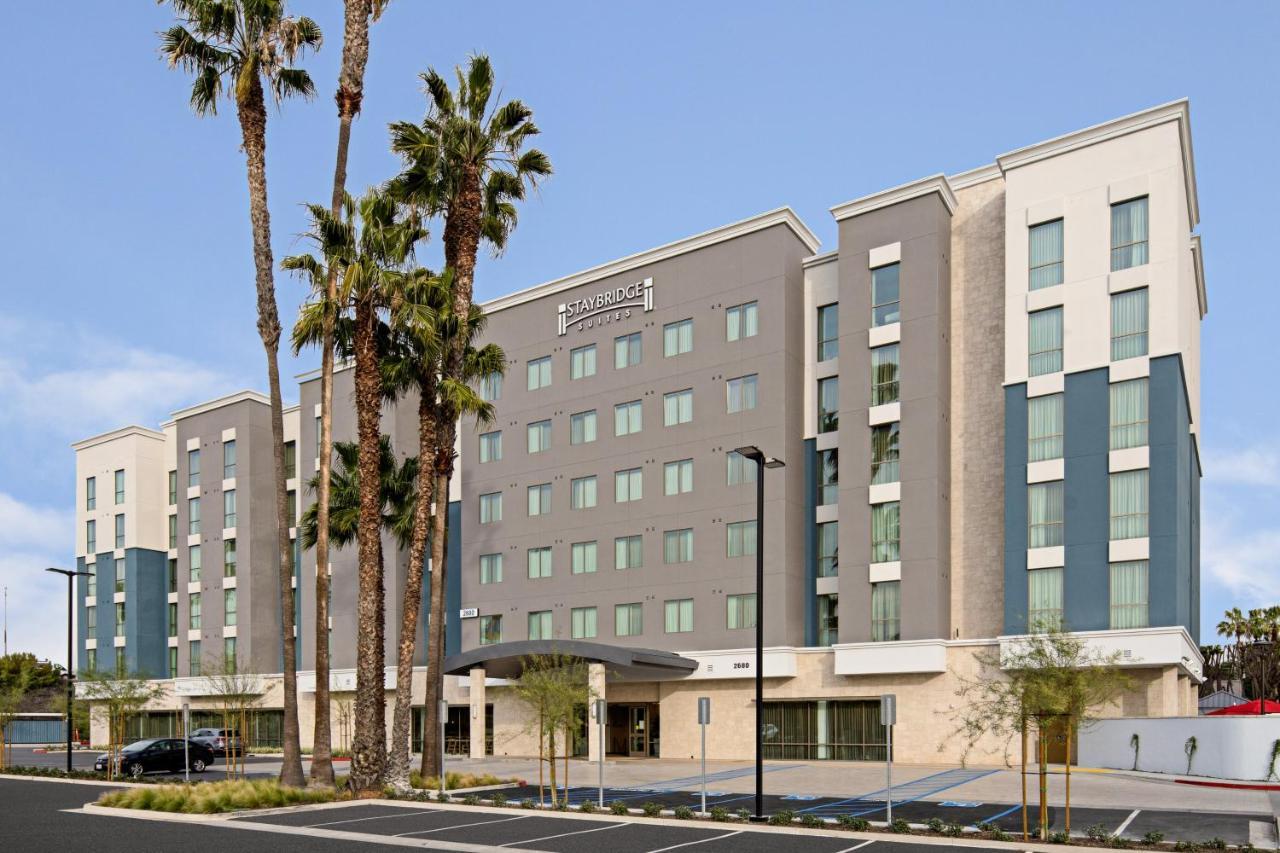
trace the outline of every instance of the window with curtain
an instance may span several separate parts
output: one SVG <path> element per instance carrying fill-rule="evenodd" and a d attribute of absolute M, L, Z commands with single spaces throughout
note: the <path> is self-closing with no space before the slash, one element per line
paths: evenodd
<path fill-rule="evenodd" d="M 745 338 L 756 336 L 758 332 L 758 305 L 756 301 L 726 308 L 726 338 L 730 342 Z"/>
<path fill-rule="evenodd" d="M 692 348 L 693 330 L 693 321 L 690 317 L 673 323 L 665 324 L 663 328 L 664 350 L 664 357 L 672 357 L 690 352 Z"/>
<path fill-rule="evenodd" d="M 189 641 L 189 676 L 194 677 L 200 677 L 202 672 L 201 657 L 202 653 L 201 648 L 201 641 L 197 640 Z"/>
<path fill-rule="evenodd" d="M 1148 263 L 1148 197 L 1143 197 L 1111 205 L 1111 271 L 1117 271 Z"/>
<path fill-rule="evenodd" d="M 687 423 L 692 420 L 693 398 L 692 388 L 664 394 L 664 426 L 670 426 Z"/>
<path fill-rule="evenodd" d="M 818 523 L 816 527 L 817 551 L 818 556 L 817 577 L 833 577 L 838 576 L 838 521 Z"/>
<path fill-rule="evenodd" d="M 114 606 L 115 613 L 114 636 L 121 637 L 125 635 L 125 628 L 127 616 L 127 611 L 125 602 L 117 602 Z M 195 616 L 196 624 L 191 627 L 199 628 L 199 595 L 198 593 L 193 596 L 195 609 Z"/>
<path fill-rule="evenodd" d="M 492 645 L 502 643 L 502 615 L 497 615 L 479 616 L 479 645 Z"/>
<path fill-rule="evenodd" d="M 236 577 L 237 573 L 237 548 L 236 539 L 233 538 L 224 540 L 224 577 Z"/>
<path fill-rule="evenodd" d="M 1028 325 L 1029 333 L 1029 375 L 1034 376 L 1057 372 L 1063 370 L 1063 307 L 1057 307 L 1030 313 Z"/>
<path fill-rule="evenodd" d="M 727 413 L 733 413 L 755 409 L 757 405 L 757 397 L 758 377 L 756 374 L 726 380 Z"/>
<path fill-rule="evenodd" d="M 628 603 L 615 605 L 615 635 L 620 637 L 625 636 L 637 636 L 643 634 L 642 603 Z"/>
<path fill-rule="evenodd" d="M 643 566 L 643 538 L 639 535 L 631 535 L 615 538 L 615 570 L 639 568 Z"/>
<path fill-rule="evenodd" d="M 622 369 L 640 364 L 642 359 L 642 350 L 641 333 L 637 332 L 615 338 L 615 369 Z"/>
<path fill-rule="evenodd" d="M 871 506 L 871 528 L 872 550 L 870 563 L 892 562 L 900 559 L 900 502 L 894 501 Z"/>
<path fill-rule="evenodd" d="M 531 454 L 543 452 L 551 448 L 551 431 L 552 425 L 551 420 L 547 419 L 527 424 L 527 452 Z"/>
<path fill-rule="evenodd" d="M 115 581 L 114 592 L 123 594 L 126 590 L 126 582 L 127 574 L 126 559 L 117 557 L 114 561 L 114 573 Z"/>
<path fill-rule="evenodd" d="M 237 513 L 236 490 L 232 489 L 223 492 L 224 500 L 224 518 L 223 529 L 229 529 L 237 527 Z"/>
<path fill-rule="evenodd" d="M 1058 481 L 1036 483 L 1028 485 L 1028 548 L 1060 546 L 1064 544 L 1064 482 Z"/>
<path fill-rule="evenodd" d="M 577 509 L 594 508 L 597 504 L 597 479 L 594 474 L 586 477 L 571 479 L 571 509 Z"/>
<path fill-rule="evenodd" d="M 900 265 L 895 263 L 872 270 L 872 327 L 876 327 L 900 322 Z"/>
<path fill-rule="evenodd" d="M 85 617 L 86 621 L 85 625 L 86 631 L 89 635 L 93 635 L 96 631 L 97 625 L 97 606 L 86 606 L 85 611 Z M 169 636 L 176 636 L 176 604 L 170 604 L 170 631 Z"/>
<path fill-rule="evenodd" d="M 642 408 L 641 401 L 637 400 L 615 405 L 614 409 L 615 415 L 615 436 L 622 436 L 641 432 L 642 427 Z"/>
<path fill-rule="evenodd" d="M 1063 246 L 1064 224 L 1062 219 L 1051 221 L 1031 226 L 1029 230 L 1029 290 L 1035 290 L 1063 283 Z"/>
<path fill-rule="evenodd" d="M 1060 567 L 1035 569 L 1028 571 L 1028 632 L 1037 633 L 1063 628 L 1063 569 Z"/>
<path fill-rule="evenodd" d="M 693 531 L 690 527 L 685 529 L 664 531 L 664 563 L 671 564 L 691 562 L 693 558 Z"/>
<path fill-rule="evenodd" d="M 297 441 L 289 441 L 284 444 L 284 466 L 286 479 L 294 479 L 297 475 Z"/>
<path fill-rule="evenodd" d="M 817 596 L 817 610 L 818 646 L 829 646 L 838 642 L 838 594 L 826 594 Z"/>
<path fill-rule="evenodd" d="M 197 449 L 187 451 L 188 469 L 188 487 L 198 486 L 200 481 L 200 451 Z"/>
<path fill-rule="evenodd" d="M 527 503 L 528 515 L 531 517 L 549 514 L 551 510 L 552 486 L 549 482 L 545 484 L 537 484 L 527 487 Z"/>
<path fill-rule="evenodd" d="M 223 666 L 224 674 L 235 675 L 237 671 L 237 637 L 225 637 L 223 641 L 224 645 L 223 658 Z"/>
<path fill-rule="evenodd" d="M 597 437 L 597 410 L 591 410 L 570 415 L 570 439 L 571 445 L 579 445 L 596 441 Z"/>
<path fill-rule="evenodd" d="M 189 546 L 189 582 L 195 582 L 201 580 L 202 566 L 202 553 L 200 545 Z"/>
<path fill-rule="evenodd" d="M 528 640 L 549 640 L 554 638 L 552 626 L 552 611 L 536 611 L 528 613 Z"/>
<path fill-rule="evenodd" d="M 901 640 L 900 627 L 900 581 L 887 581 L 872 584 L 872 640 L 878 642 Z"/>
<path fill-rule="evenodd" d="M 188 498 L 189 520 L 189 534 L 197 534 L 201 532 L 201 498 Z"/>
<path fill-rule="evenodd" d="M 177 517 L 174 513 L 168 516 L 168 547 L 172 549 L 177 547 Z M 90 547 L 90 554 L 94 550 Z M 91 520 L 88 524 L 94 524 Z"/>
<path fill-rule="evenodd" d="M 634 468 L 615 472 L 615 502 L 618 503 L 642 500 L 643 495 L 643 473 L 641 468 Z"/>
<path fill-rule="evenodd" d="M 482 525 L 502 521 L 502 492 L 479 494 L 479 520 Z"/>
<path fill-rule="evenodd" d="M 96 510 L 96 478 L 90 477 L 85 480 L 86 489 L 85 510 Z M 174 494 L 176 487 L 171 487 L 170 494 Z M 169 504 L 173 504 L 175 501 L 171 499 Z"/>
<path fill-rule="evenodd" d="M 118 514 L 114 516 L 114 547 L 118 549 L 125 548 L 126 531 L 126 516 L 123 514 Z"/>
<path fill-rule="evenodd" d="M 233 479 L 236 475 L 236 461 L 237 457 L 236 448 L 236 443 L 233 439 L 223 443 L 224 468 L 223 473 L 223 479 Z"/>
<path fill-rule="evenodd" d="M 834 376 L 819 379 L 817 385 L 817 432 L 822 433 L 837 431 L 839 423 L 839 390 L 838 377 Z"/>
<path fill-rule="evenodd" d="M 501 373 L 491 372 L 481 377 L 478 390 L 482 400 L 489 402 L 498 401 L 501 397 L 503 375 Z"/>
<path fill-rule="evenodd" d="M 596 541 L 572 543 L 571 548 L 571 570 L 573 574 L 596 573 L 598 565 L 598 545 Z"/>
<path fill-rule="evenodd" d="M 727 629 L 754 628 L 757 620 L 756 593 L 731 594 L 726 597 L 727 607 Z"/>
<path fill-rule="evenodd" d="M 90 519 L 85 522 L 86 540 L 86 553 L 91 554 L 96 554 L 96 520 Z M 176 516 L 170 516 L 173 521 L 171 527 L 175 529 L 175 535 L 171 537 L 171 547 L 175 544 L 173 541 L 176 537 Z"/>
<path fill-rule="evenodd" d="M 735 451 L 729 451 L 726 455 L 727 464 L 726 483 L 730 486 L 756 482 L 757 472 L 757 464 L 743 456 Z"/>
<path fill-rule="evenodd" d="M 202 604 L 201 593 L 190 593 L 189 600 L 189 630 L 201 629 L 202 613 Z"/>
<path fill-rule="evenodd" d="M 537 579 L 548 578 L 552 576 L 552 549 L 548 546 L 527 549 L 527 573 L 529 579 Z"/>
<path fill-rule="evenodd" d="M 1148 289 L 1141 288 L 1111 295 L 1111 360 L 1115 361 L 1147 355 L 1148 351 Z"/>
<path fill-rule="evenodd" d="M 899 401 L 899 375 L 900 355 L 899 346 L 897 343 L 871 348 L 872 392 L 871 406 L 882 405 Z"/>
<path fill-rule="evenodd" d="M 527 362 L 527 389 L 531 391 L 551 386 L 552 381 L 551 366 L 551 356 L 545 356 L 540 358 L 532 359 Z"/>
<path fill-rule="evenodd" d="M 479 562 L 480 584 L 486 584 L 501 583 L 503 578 L 503 553 L 480 555 Z"/>
<path fill-rule="evenodd" d="M 502 460 L 502 432 L 499 430 L 481 434 L 479 438 L 479 462 L 483 464 Z"/>
<path fill-rule="evenodd" d="M 732 522 L 726 525 L 727 537 L 727 544 L 726 553 L 727 557 L 752 556 L 756 554 L 756 521 L 748 521 Z"/>
<path fill-rule="evenodd" d="M 1110 565 L 1110 628 L 1115 629 L 1146 628 L 1149 624 L 1149 560 L 1116 562 Z"/>
<path fill-rule="evenodd" d="M 177 677 L 178 669 L 178 649 L 175 645 L 168 648 L 168 676 L 171 680 Z"/>
<path fill-rule="evenodd" d="M 838 302 L 828 305 L 822 306 L 817 309 L 817 358 L 819 362 L 838 357 L 839 351 L 839 345 Z"/>
<path fill-rule="evenodd" d="M 1146 537 L 1148 533 L 1149 487 L 1149 471 L 1144 469 L 1113 473 L 1110 477 L 1110 539 L 1117 540 Z"/>
<path fill-rule="evenodd" d="M 664 601 L 665 633 L 683 633 L 693 631 L 693 599 L 688 598 Z"/>
<path fill-rule="evenodd" d="M 90 570 L 88 575 L 85 579 L 87 597 L 96 599 L 97 593 L 97 580 L 96 565 L 85 567 Z M 176 565 L 176 560 L 170 558 L 169 563 L 171 572 Z M 169 592 L 176 591 L 176 584 L 171 580 Z M 171 578 L 176 576 L 171 573 Z"/>
<path fill-rule="evenodd" d="M 570 350 L 571 372 L 571 381 L 592 376 L 596 374 L 596 357 L 597 349 L 595 344 L 590 344 L 585 346 L 574 348 Z"/>
<path fill-rule="evenodd" d="M 1147 376 L 1110 384 L 1110 450 L 1117 450 L 1148 445 L 1149 397 L 1149 381 Z"/>
<path fill-rule="evenodd" d="M 872 426 L 871 485 L 896 482 L 900 481 L 899 465 L 900 457 L 899 444 L 900 422 Z"/>
<path fill-rule="evenodd" d="M 693 488 L 693 476 L 694 464 L 691 458 L 664 463 L 664 494 L 668 496 L 691 492 Z"/>
<path fill-rule="evenodd" d="M 597 634 L 597 607 L 587 607 L 575 608 L 571 609 L 571 633 L 573 639 L 582 639 L 595 638 Z"/>
<path fill-rule="evenodd" d="M 230 589 L 224 589 L 224 625 L 229 626 L 233 626 L 237 625 L 237 591 L 234 587 Z"/>
<path fill-rule="evenodd" d="M 177 502 L 177 470 L 168 471 L 168 500 L 167 502 L 169 506 L 176 506 Z"/>
<path fill-rule="evenodd" d="M 1028 461 L 1033 462 L 1063 458 L 1064 397 L 1061 393 L 1028 398 Z"/>
<path fill-rule="evenodd" d="M 115 502 L 116 506 L 125 502 L 125 471 L 121 469 L 114 472 Z M 229 444 L 232 448 L 233 470 L 232 476 L 234 476 L 234 441 Z"/>
<path fill-rule="evenodd" d="M 838 472 L 838 448 L 833 448 L 818 451 L 818 461 L 817 505 L 822 506 L 837 503 L 839 483 Z"/>

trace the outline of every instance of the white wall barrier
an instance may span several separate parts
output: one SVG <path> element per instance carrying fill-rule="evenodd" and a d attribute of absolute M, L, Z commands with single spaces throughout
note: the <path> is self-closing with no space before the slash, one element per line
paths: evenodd
<path fill-rule="evenodd" d="M 1280 737 L 1280 715 L 1241 716 L 1150 718 L 1122 718 L 1099 720 L 1081 731 L 1079 737 L 1079 762 L 1081 766 L 1130 770 L 1134 768 L 1133 735 L 1138 735 L 1137 770 L 1188 776 L 1187 741 L 1195 737 L 1195 748 L 1190 765 L 1190 775 L 1224 779 L 1259 781 L 1267 779 L 1273 746 Z M 1275 770 L 1280 776 L 1280 760 Z"/>

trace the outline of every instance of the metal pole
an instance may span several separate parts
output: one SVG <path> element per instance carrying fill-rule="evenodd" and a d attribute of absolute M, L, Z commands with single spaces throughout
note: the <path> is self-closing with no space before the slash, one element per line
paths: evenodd
<path fill-rule="evenodd" d="M 73 596 L 74 576 L 68 573 L 67 577 L 68 583 L 67 656 L 68 661 L 67 674 L 66 745 L 67 749 L 66 766 L 66 771 L 69 778 L 73 768 L 72 755 L 72 717 L 74 697 L 73 671 L 74 667 L 73 652 L 73 624 L 74 602 Z M 7 587 L 6 589 L 6 614 L 7 612 Z"/>
<path fill-rule="evenodd" d="M 764 611 L 763 592 L 764 564 L 763 533 L 764 529 L 764 456 L 760 453 L 757 458 L 756 557 L 756 611 L 755 714 L 755 814 L 758 819 L 763 819 L 763 768 L 762 751 L 763 729 L 763 636 Z"/>
<path fill-rule="evenodd" d="M 604 699 L 597 699 L 595 703 L 595 709 L 598 731 L 598 762 L 599 805 L 602 810 L 604 806 L 604 774 L 605 752 L 605 721 L 607 709 Z"/>
<path fill-rule="evenodd" d="M 183 718 L 184 769 L 184 782 L 190 783 L 189 741 L 190 727 L 190 706 L 189 702 L 183 702 L 182 706 Z"/>
<path fill-rule="evenodd" d="M 706 796 L 706 724 L 701 724 L 701 772 L 702 776 L 701 785 L 701 813 L 707 814 Z"/>
<path fill-rule="evenodd" d="M 892 736 L 893 724 L 886 725 L 886 742 L 887 750 L 886 773 L 886 791 L 887 813 L 887 822 L 891 825 L 893 820 L 892 815 Z"/>
<path fill-rule="evenodd" d="M 440 769 L 439 784 L 440 798 L 443 799 L 445 790 L 445 727 L 448 714 L 448 704 L 446 699 L 439 699 L 439 728 Z"/>

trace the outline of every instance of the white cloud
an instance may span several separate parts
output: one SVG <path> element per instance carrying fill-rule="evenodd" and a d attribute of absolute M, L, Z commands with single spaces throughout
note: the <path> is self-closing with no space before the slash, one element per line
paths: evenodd
<path fill-rule="evenodd" d="M 66 655 L 66 579 L 43 571 L 48 567 L 72 568 L 74 514 L 28 504 L 0 491 L 0 585 L 7 589 L 7 641 L 9 650 L 34 652 L 37 656 L 64 663 Z"/>
<path fill-rule="evenodd" d="M 1224 587 L 1231 595 L 1235 605 L 1244 608 L 1275 605 L 1280 600 L 1280 526 L 1275 526 L 1274 516 L 1265 524 L 1250 523 L 1229 509 L 1228 503 L 1219 496 L 1206 494 L 1202 512 L 1201 559 L 1206 580 Z"/>
<path fill-rule="evenodd" d="M 1280 451 L 1273 444 L 1225 449 L 1207 449 L 1204 462 L 1204 474 L 1206 482 L 1215 485 L 1238 485 L 1280 488 Z"/>

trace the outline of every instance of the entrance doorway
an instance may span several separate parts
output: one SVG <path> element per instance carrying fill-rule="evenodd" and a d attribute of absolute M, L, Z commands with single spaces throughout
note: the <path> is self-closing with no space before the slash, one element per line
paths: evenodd
<path fill-rule="evenodd" d="M 660 743 L 659 705 L 655 703 L 609 704 L 606 736 L 607 754 L 637 758 L 648 757 L 660 757 Z"/>

